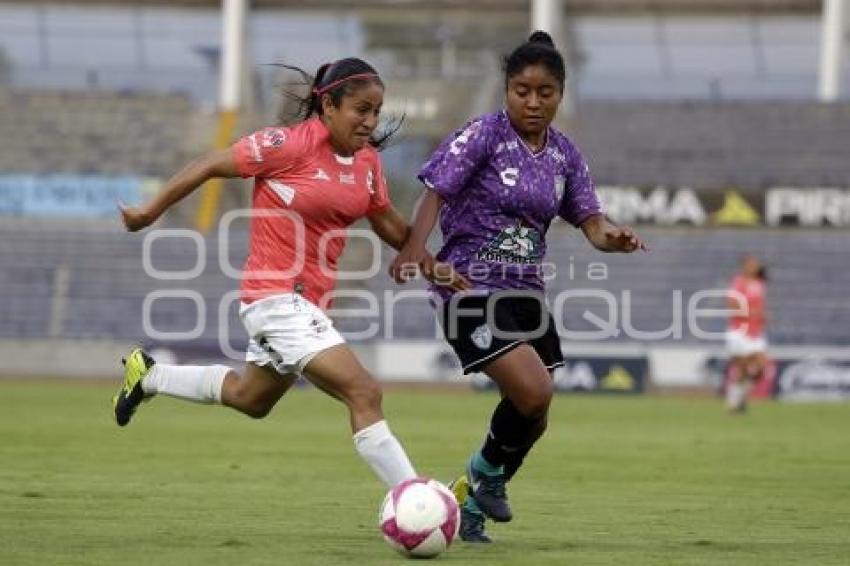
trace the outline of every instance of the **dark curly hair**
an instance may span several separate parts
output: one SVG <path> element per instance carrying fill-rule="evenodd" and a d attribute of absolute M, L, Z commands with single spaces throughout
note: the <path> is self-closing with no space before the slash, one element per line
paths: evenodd
<path fill-rule="evenodd" d="M 503 65 L 505 76 L 505 85 L 506 89 L 509 80 L 516 75 L 521 73 L 527 66 L 542 64 L 553 75 L 560 85 L 561 93 L 565 90 L 566 70 L 563 57 L 556 48 L 554 42 L 548 33 L 539 30 L 532 33 L 526 42 L 517 47 L 514 51 L 504 58 Z"/>
<path fill-rule="evenodd" d="M 344 96 L 349 95 L 356 90 L 371 83 L 385 86 L 377 72 L 370 64 L 361 59 L 352 57 L 321 65 L 313 76 L 299 67 L 283 64 L 274 65 L 298 73 L 303 80 L 295 86 L 310 86 L 310 91 L 307 95 L 287 89 L 282 90 L 284 97 L 295 102 L 297 106 L 293 116 L 288 117 L 295 121 L 303 121 L 314 115 L 322 115 L 321 99 L 324 94 L 329 95 L 334 106 L 338 108 Z M 394 119 L 379 132 L 370 138 L 369 143 L 378 150 L 383 149 L 389 140 L 401 127 L 403 119 Z"/>

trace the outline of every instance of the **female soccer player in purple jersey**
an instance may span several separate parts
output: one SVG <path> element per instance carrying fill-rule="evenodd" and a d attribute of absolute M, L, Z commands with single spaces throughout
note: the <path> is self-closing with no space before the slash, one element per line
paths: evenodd
<path fill-rule="evenodd" d="M 484 532 L 485 516 L 502 523 L 512 518 L 504 484 L 514 476 L 528 452 L 544 432 L 553 391 L 551 372 L 564 363 L 553 319 L 545 306 L 542 261 L 546 250 L 545 235 L 556 214 L 580 229 L 593 246 L 604 252 L 633 252 L 645 246 L 629 228 L 613 226 L 602 214 L 586 163 L 573 142 L 551 126 L 564 92 L 565 63 L 548 34 L 537 31 L 505 59 L 506 109 L 477 118 L 443 142 L 418 174 L 427 188 L 418 208 L 410 238 L 391 266 L 392 276 L 401 283 L 411 265 L 418 265 L 426 275 L 433 276 L 434 262 L 428 258 L 425 243 L 439 214 L 444 244 L 436 259 L 451 264 L 474 285 L 471 291 L 457 293 L 432 286 L 446 339 L 460 358 L 465 373 L 482 371 L 496 383 L 503 397 L 492 415 L 489 431 L 481 449 L 472 454 L 465 475 L 456 482 L 456 493 L 463 502 L 461 538 L 470 542 L 491 542 Z"/>

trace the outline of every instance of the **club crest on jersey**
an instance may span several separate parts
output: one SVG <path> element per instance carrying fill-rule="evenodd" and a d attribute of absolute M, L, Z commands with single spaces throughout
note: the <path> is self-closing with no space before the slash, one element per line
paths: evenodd
<path fill-rule="evenodd" d="M 342 184 L 348 184 L 352 185 L 355 184 L 355 177 L 354 173 L 339 173 L 339 182 Z"/>
<path fill-rule="evenodd" d="M 367 173 L 367 180 L 366 178 L 367 189 L 370 195 L 375 193 L 374 182 L 374 176 L 372 170 L 370 169 Z"/>
<path fill-rule="evenodd" d="M 475 329 L 471 335 L 471 338 L 474 344 L 480 349 L 484 350 L 489 348 L 492 344 L 493 336 L 488 324 L 483 324 Z"/>
<path fill-rule="evenodd" d="M 262 140 L 261 143 L 263 147 L 278 147 L 282 145 L 286 138 L 286 134 L 284 130 L 280 129 L 270 129 L 263 132 Z"/>

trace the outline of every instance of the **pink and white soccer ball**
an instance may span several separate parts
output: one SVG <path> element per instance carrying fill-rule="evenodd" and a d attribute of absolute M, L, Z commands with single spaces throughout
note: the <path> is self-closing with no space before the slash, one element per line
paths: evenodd
<path fill-rule="evenodd" d="M 453 493 L 438 481 L 427 478 L 415 478 L 402 482 L 388 492 L 380 509 L 379 522 L 384 538 L 390 546 L 405 556 L 422 558 L 435 557 L 448 548 L 457 534 L 460 523 L 460 511 Z"/>

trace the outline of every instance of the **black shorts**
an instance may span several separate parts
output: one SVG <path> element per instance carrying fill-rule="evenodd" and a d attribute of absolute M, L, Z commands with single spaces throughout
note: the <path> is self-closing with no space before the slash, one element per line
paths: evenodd
<path fill-rule="evenodd" d="M 443 303 L 439 308 L 440 323 L 447 341 L 460 359 L 464 374 L 481 371 L 484 366 L 521 344 L 526 343 L 533 347 L 548 370 L 565 365 L 554 320 L 546 307 L 543 295 L 527 295 L 519 296 L 497 292 L 490 295 L 471 295 Z"/>

